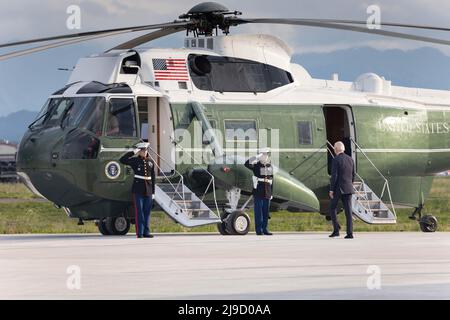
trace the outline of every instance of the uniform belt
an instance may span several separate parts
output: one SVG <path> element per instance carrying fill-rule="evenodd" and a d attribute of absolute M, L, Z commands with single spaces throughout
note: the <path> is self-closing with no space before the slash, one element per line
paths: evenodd
<path fill-rule="evenodd" d="M 150 180 L 153 178 L 144 176 L 136 175 L 133 177 L 140 179 L 146 180 Z"/>
<path fill-rule="evenodd" d="M 259 182 L 264 182 L 272 184 L 272 178 L 257 178 Z"/>

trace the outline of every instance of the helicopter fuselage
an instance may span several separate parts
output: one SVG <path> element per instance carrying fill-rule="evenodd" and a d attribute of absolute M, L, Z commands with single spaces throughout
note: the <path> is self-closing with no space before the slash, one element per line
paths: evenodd
<path fill-rule="evenodd" d="M 354 82 L 314 79 L 299 65 L 291 64 L 289 48 L 276 38 L 260 35 L 248 35 L 206 39 L 187 39 L 183 49 L 143 49 L 110 53 L 81 59 L 66 87 L 52 95 L 41 113 L 42 119 L 32 125 L 22 140 L 18 154 L 18 170 L 33 189 L 57 205 L 68 209 L 69 215 L 87 220 L 122 215 L 131 205 L 130 189 L 133 177 L 129 169 L 118 163 L 118 159 L 136 143 L 142 139 L 149 141 L 157 154 L 160 173 L 169 175 L 180 171 L 192 187 L 201 189 L 206 184 L 201 175 L 195 175 L 196 168 L 207 168 L 212 158 L 211 141 L 205 141 L 197 121 L 192 115 L 190 103 L 194 101 L 200 103 L 211 126 L 223 135 L 219 141 L 225 154 L 239 153 L 245 157 L 255 154 L 261 146 L 261 136 L 268 137 L 263 143 L 272 148 L 277 166 L 312 190 L 321 203 L 321 211 L 326 212 L 331 158 L 327 144 L 342 140 L 347 147 L 346 152 L 354 158 L 358 174 L 377 192 L 382 192 L 384 177 L 389 181 L 393 203 L 413 207 L 422 205 L 427 197 L 435 174 L 450 168 L 450 92 L 392 86 L 390 82 L 374 74 L 364 74 Z M 236 186 L 248 195 L 251 191 L 251 180 L 232 171 L 216 176 L 222 185 L 217 195 L 219 203 L 226 204 L 225 190 Z M 243 139 L 229 130 L 243 130 Z"/>

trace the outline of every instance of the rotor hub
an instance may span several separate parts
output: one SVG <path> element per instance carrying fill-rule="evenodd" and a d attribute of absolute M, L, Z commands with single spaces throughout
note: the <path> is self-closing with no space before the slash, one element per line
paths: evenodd
<path fill-rule="evenodd" d="M 219 28 L 224 34 L 228 34 L 231 26 L 237 25 L 235 18 L 243 13 L 238 11 L 230 11 L 224 6 L 215 2 L 205 2 L 197 5 L 192 8 L 185 14 L 179 16 L 180 19 L 188 19 L 190 23 L 187 27 L 187 35 L 191 32 L 196 36 L 211 36 L 215 33 L 217 36 Z"/>

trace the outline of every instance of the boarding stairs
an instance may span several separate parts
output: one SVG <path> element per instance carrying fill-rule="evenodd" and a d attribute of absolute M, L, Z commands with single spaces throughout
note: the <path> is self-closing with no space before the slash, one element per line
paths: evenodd
<path fill-rule="evenodd" d="M 175 221 L 186 227 L 193 227 L 197 226 L 217 223 L 221 222 L 220 217 L 213 211 L 193 192 L 185 185 L 179 182 L 180 183 L 160 183 L 156 185 L 155 195 L 155 199 L 159 206 Z"/>
<path fill-rule="evenodd" d="M 352 197 L 352 204 L 353 214 L 359 218 L 363 221 L 369 224 L 396 224 L 396 216 L 394 212 L 390 210 L 386 204 L 378 197 L 376 193 L 372 191 L 369 186 L 362 181 L 357 181 L 353 184 L 355 192 Z"/>
<path fill-rule="evenodd" d="M 164 172 L 158 164 L 157 157 L 161 161 L 168 163 L 168 161 L 155 152 L 150 146 L 149 149 L 149 154 L 161 175 L 157 177 L 155 188 L 155 201 L 168 216 L 178 223 L 186 227 L 194 227 L 204 225 L 221 223 L 219 210 L 217 204 L 215 192 L 215 186 L 214 177 L 205 168 L 204 170 L 209 174 L 211 179 L 202 196 L 198 196 L 192 191 L 188 187 L 184 182 L 184 176 L 176 170 L 173 170 L 170 175 Z M 203 201 L 211 187 L 215 205 L 215 211 L 211 210 Z"/>
<path fill-rule="evenodd" d="M 352 206 L 353 214 L 368 224 L 396 224 L 396 214 L 392 199 L 388 180 L 381 172 L 371 160 L 360 146 L 352 138 L 351 140 L 355 149 L 360 154 L 364 156 L 370 165 L 374 168 L 379 180 L 383 182 L 382 190 L 379 196 L 372 190 L 360 175 L 356 172 L 357 180 L 353 183 L 354 193 L 352 197 Z M 385 194 L 390 203 L 390 209 L 383 200 L 385 198 Z"/>
<path fill-rule="evenodd" d="M 355 176 L 356 180 L 353 185 L 354 189 L 354 193 L 352 197 L 352 210 L 354 216 L 369 224 L 396 224 L 396 214 L 392 199 L 388 181 L 386 178 L 371 160 L 360 146 L 352 139 L 351 140 L 355 152 L 364 157 L 369 164 L 373 168 L 378 180 L 383 183 L 382 192 L 378 194 L 372 190 L 363 178 L 356 172 Z M 333 145 L 328 141 L 309 156 L 304 158 L 299 164 L 290 171 L 291 176 L 299 168 L 304 169 L 300 172 L 303 182 L 313 178 L 317 173 L 326 168 L 327 163 L 321 162 L 324 153 L 331 155 L 334 159 Z M 384 201 L 386 198 L 389 202 L 389 208 Z"/>

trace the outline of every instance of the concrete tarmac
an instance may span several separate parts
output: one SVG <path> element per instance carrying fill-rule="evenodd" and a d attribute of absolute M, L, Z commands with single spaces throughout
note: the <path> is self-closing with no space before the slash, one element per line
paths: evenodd
<path fill-rule="evenodd" d="M 137 239 L 131 235 L 124 237 L 105 237 L 97 235 L 0 235 L 0 299 L 450 299 L 450 233 L 356 233 L 356 239 L 329 239 L 327 233 L 287 233 L 271 236 L 223 236 L 212 234 L 158 234 L 152 239 Z"/>

